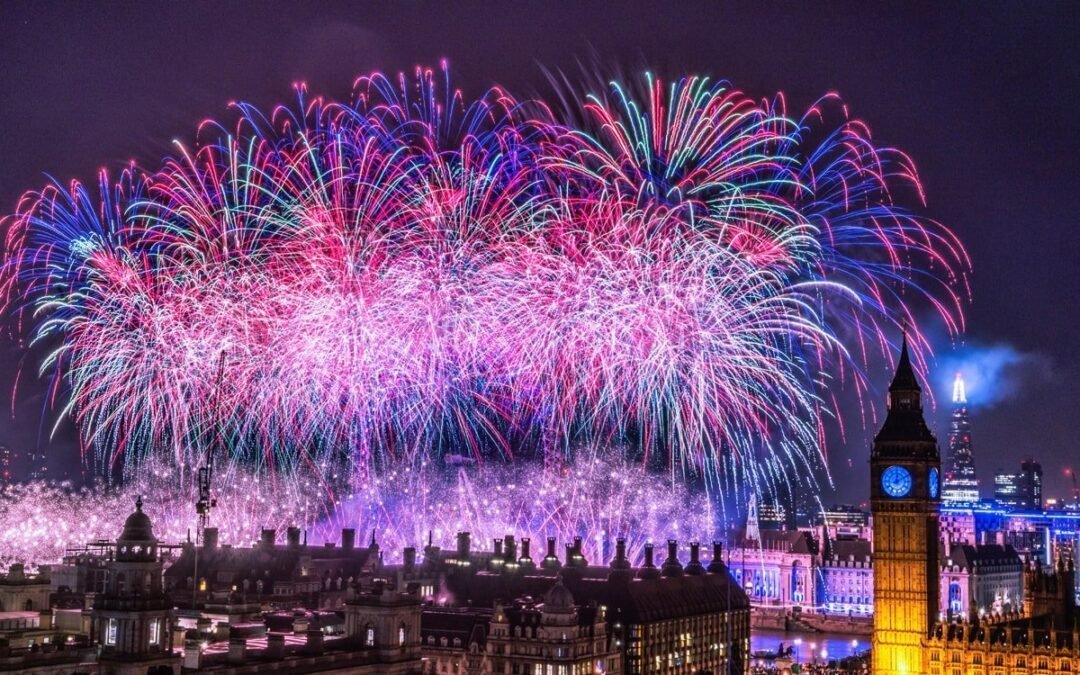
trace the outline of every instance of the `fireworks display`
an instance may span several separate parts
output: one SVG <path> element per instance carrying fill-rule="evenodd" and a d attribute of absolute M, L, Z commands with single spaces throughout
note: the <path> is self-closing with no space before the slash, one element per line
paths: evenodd
<path fill-rule="evenodd" d="M 457 532 L 468 531 L 481 546 L 509 534 L 533 539 L 536 560 L 543 556 L 543 541 L 550 535 L 565 544 L 584 534 L 583 551 L 588 560 L 604 564 L 612 557 L 615 538 L 626 537 L 629 557 L 639 560 L 644 544 L 653 537 L 708 538 L 715 529 L 716 519 L 710 500 L 677 484 L 669 486 L 638 466 L 592 460 L 555 472 L 519 471 L 520 467 L 460 467 L 418 480 L 412 468 L 389 471 L 353 494 L 342 486 L 338 497 L 326 498 L 327 484 L 321 479 L 266 481 L 256 474 L 235 468 L 219 482 L 218 501 L 213 520 L 222 544 L 249 545 L 258 540 L 263 528 L 276 529 L 280 540 L 289 526 L 302 527 L 309 543 L 339 542 L 342 528 L 354 528 L 364 536 L 374 533 L 387 562 L 399 561 L 404 548 L 428 543 L 452 548 Z M 196 537 L 195 488 L 178 488 L 174 469 L 151 460 L 136 478 L 118 490 L 82 489 L 39 481 L 0 488 L 0 569 L 13 562 L 56 563 L 70 546 L 115 538 L 139 495 L 162 542 L 177 543 Z"/>
<path fill-rule="evenodd" d="M 615 84 L 585 97 L 565 91 L 560 109 L 493 89 L 471 101 L 450 87 L 445 69 L 394 78 L 376 74 L 358 79 L 349 104 L 309 98 L 301 86 L 296 104 L 263 111 L 237 103 L 233 123 L 204 122 L 195 141 L 156 167 L 130 166 L 114 176 L 103 172 L 96 186 L 58 183 L 25 195 L 5 227 L 0 297 L 36 345 L 58 409 L 76 423 L 88 460 L 107 472 L 122 466 L 129 479 L 169 465 L 185 487 L 207 444 L 219 447 L 234 469 L 274 476 L 343 472 L 356 492 L 392 490 L 394 477 L 452 455 L 482 463 L 553 463 L 577 472 L 613 455 L 664 474 L 665 495 L 680 481 L 767 490 L 822 466 L 824 420 L 836 411 L 835 384 L 842 379 L 863 390 L 863 371 L 873 355 L 885 355 L 904 321 L 917 355 L 926 350 L 915 313 L 929 306 L 951 332 L 961 330 L 967 256 L 949 230 L 922 216 L 922 192 L 913 163 L 900 151 L 877 146 L 836 96 L 825 96 L 802 114 L 790 115 L 783 97 L 759 101 L 727 85 L 695 77 L 666 83 L 647 75 L 636 85 Z M 512 498 L 484 489 L 499 513 L 538 535 L 545 511 L 511 517 Z M 529 478 L 499 471 L 485 485 L 530 485 Z M 340 499 L 321 483 L 308 501 L 324 504 Z M 583 497 L 590 515 L 608 507 Z"/>

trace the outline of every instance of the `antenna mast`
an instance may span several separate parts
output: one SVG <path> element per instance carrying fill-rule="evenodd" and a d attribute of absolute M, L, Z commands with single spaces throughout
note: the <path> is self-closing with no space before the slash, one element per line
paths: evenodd
<path fill-rule="evenodd" d="M 203 466 L 198 470 L 198 482 L 199 498 L 196 504 L 196 510 L 198 514 L 198 528 L 197 535 L 200 539 L 210 522 L 210 512 L 216 505 L 216 501 L 211 494 L 211 489 L 213 470 L 213 459 L 215 446 L 220 440 L 219 430 L 215 422 L 214 440 L 207 442 Z M 220 402 L 220 398 L 223 382 L 226 351 L 222 350 L 220 354 L 215 388 L 211 405 L 211 414 L 215 413 Z"/>

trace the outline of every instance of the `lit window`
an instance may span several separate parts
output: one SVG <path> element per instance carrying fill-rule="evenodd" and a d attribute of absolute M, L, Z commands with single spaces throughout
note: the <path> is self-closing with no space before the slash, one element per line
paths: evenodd
<path fill-rule="evenodd" d="M 365 641 L 365 645 L 370 647 L 375 645 L 375 632 L 373 627 L 369 625 L 366 629 Z"/>
<path fill-rule="evenodd" d="M 160 640 L 160 625 L 159 620 L 155 619 L 150 622 L 149 629 L 149 645 L 158 645 Z"/>
<path fill-rule="evenodd" d="M 398 634 L 398 642 L 399 646 L 404 646 L 405 644 L 406 631 L 404 626 L 400 626 Z"/>
<path fill-rule="evenodd" d="M 105 643 L 110 646 L 115 645 L 117 640 L 118 626 L 117 618 L 108 618 L 107 629 L 105 639 Z"/>

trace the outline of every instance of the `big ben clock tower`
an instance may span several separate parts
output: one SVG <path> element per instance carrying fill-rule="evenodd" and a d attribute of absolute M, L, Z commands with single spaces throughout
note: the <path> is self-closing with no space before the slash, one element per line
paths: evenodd
<path fill-rule="evenodd" d="M 938 610 L 938 558 L 940 455 L 936 439 L 927 426 L 923 417 L 920 387 L 910 361 L 905 336 L 895 376 L 889 388 L 887 417 L 873 444 L 871 456 L 871 508 L 873 519 L 874 568 L 874 607 L 872 649 L 872 672 L 876 675 L 913 674 L 923 672 L 923 643 L 936 619 Z"/>

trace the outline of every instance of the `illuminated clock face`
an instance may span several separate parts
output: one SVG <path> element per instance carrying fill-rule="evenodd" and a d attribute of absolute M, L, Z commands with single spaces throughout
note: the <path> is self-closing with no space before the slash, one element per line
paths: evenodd
<path fill-rule="evenodd" d="M 912 476 L 908 470 L 899 466 L 890 466 L 881 474 L 881 486 L 887 495 L 895 498 L 904 497 L 910 493 L 912 485 Z"/>
<path fill-rule="evenodd" d="M 929 494 L 930 498 L 935 499 L 939 496 L 939 472 L 937 468 L 931 468 L 929 472 Z"/>

